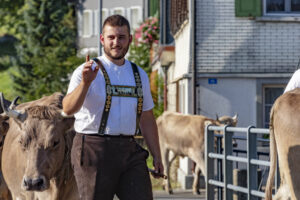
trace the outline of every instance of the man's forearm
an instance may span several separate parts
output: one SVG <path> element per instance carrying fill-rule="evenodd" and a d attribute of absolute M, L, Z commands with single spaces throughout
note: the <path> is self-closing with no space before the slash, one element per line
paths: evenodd
<path fill-rule="evenodd" d="M 72 115 L 78 111 L 79 111 L 82 106 L 86 96 L 87 92 L 89 88 L 89 84 L 84 84 L 82 81 L 72 92 L 65 96 L 62 103 L 63 105 L 63 109 L 64 113 L 68 115 Z"/>
<path fill-rule="evenodd" d="M 147 112 L 143 112 L 141 121 L 140 125 L 141 127 L 141 131 L 144 137 L 146 143 L 150 151 L 154 158 L 161 160 L 161 154 L 160 150 L 158 134 L 157 130 L 157 126 L 152 111 L 145 111 Z"/>

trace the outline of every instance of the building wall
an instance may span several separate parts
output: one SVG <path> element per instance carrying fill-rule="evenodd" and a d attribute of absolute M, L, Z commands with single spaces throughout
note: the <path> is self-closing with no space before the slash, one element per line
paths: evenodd
<path fill-rule="evenodd" d="M 299 22 L 291 21 L 269 22 L 262 20 L 263 18 L 252 19 L 235 17 L 235 13 L 234 0 L 196 0 L 196 57 L 197 69 L 199 73 L 208 73 L 212 72 L 227 73 L 290 73 L 294 71 L 299 59 L 300 51 L 300 26 Z"/>
<path fill-rule="evenodd" d="M 184 74 L 188 73 L 189 66 L 190 50 L 190 45 L 189 47 L 190 41 L 190 30 L 189 28 L 190 26 L 188 22 L 182 29 L 178 34 L 179 35 L 175 36 L 175 46 L 176 44 L 175 53 L 175 63 L 176 67 L 174 70 L 174 75 L 173 79 L 179 78 L 180 77 Z"/>
<path fill-rule="evenodd" d="M 201 78 L 199 81 L 200 85 L 197 90 L 198 94 L 197 93 L 198 104 L 197 106 L 200 112 L 198 113 L 207 116 L 211 118 L 216 118 L 216 115 L 220 116 L 225 115 L 229 115 L 233 116 L 237 113 L 240 117 L 238 123 L 238 127 L 246 127 L 250 125 L 256 125 L 256 96 L 255 98 L 256 90 L 256 80 L 252 78 L 217 78 L 217 84 L 209 84 L 208 78 Z"/>

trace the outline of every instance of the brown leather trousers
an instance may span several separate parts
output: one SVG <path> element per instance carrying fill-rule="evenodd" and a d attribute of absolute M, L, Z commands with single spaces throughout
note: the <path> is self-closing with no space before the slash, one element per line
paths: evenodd
<path fill-rule="evenodd" d="M 77 184 L 81 200 L 112 200 L 115 194 L 117 195 L 120 200 L 153 200 L 151 183 L 146 163 L 146 159 L 148 156 L 148 152 L 136 143 L 133 137 L 104 137 L 92 135 L 86 135 L 77 133 L 73 141 L 71 156 L 72 163 Z"/>

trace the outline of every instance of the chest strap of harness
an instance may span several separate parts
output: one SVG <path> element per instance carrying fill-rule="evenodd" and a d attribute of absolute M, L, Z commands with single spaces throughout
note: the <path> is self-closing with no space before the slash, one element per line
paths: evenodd
<path fill-rule="evenodd" d="M 97 58 L 93 58 L 93 60 L 97 63 L 103 74 L 105 81 L 106 87 L 106 98 L 104 107 L 100 124 L 98 132 L 98 134 L 103 135 L 106 127 L 110 109 L 111 108 L 112 96 L 127 97 L 133 97 L 137 98 L 136 124 L 136 127 L 135 134 L 139 134 L 139 126 L 140 118 L 142 113 L 143 99 L 143 95 L 142 84 L 139 72 L 137 67 L 136 64 L 131 62 L 131 64 L 134 76 L 136 86 L 127 86 L 115 85 L 111 85 L 109 77 L 106 70 L 105 69 Z"/>

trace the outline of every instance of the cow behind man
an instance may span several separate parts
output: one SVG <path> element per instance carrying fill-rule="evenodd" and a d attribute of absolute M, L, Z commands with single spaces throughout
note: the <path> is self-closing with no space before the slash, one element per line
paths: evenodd
<path fill-rule="evenodd" d="M 300 177 L 299 173 L 300 153 L 300 89 L 298 88 L 285 93 L 276 100 L 271 110 L 270 123 L 270 168 L 269 175 L 266 187 L 266 200 L 272 200 L 272 188 L 277 162 L 277 152 L 278 154 L 278 158 L 281 182 L 280 186 L 275 196 L 275 199 L 300 199 Z"/>
<path fill-rule="evenodd" d="M 185 115 L 178 113 L 166 111 L 157 119 L 157 121 L 159 136 L 161 149 L 163 164 L 165 167 L 165 173 L 168 177 L 167 182 L 165 185 L 166 191 L 171 194 L 172 190 L 170 183 L 169 177 L 169 173 L 170 165 L 176 156 L 186 156 L 193 160 L 196 163 L 195 176 L 193 184 L 193 194 L 199 194 L 199 186 L 200 170 L 205 176 L 205 143 L 204 138 L 205 126 L 211 124 L 216 125 L 220 125 L 224 123 L 232 126 L 236 126 L 237 120 L 237 116 L 232 117 L 222 117 L 217 120 L 214 120 L 201 115 Z M 169 157 L 169 152 L 172 151 L 175 155 L 170 162 Z"/>
<path fill-rule="evenodd" d="M 61 104 L 63 96 L 59 93 L 55 93 L 48 97 L 44 97 L 38 100 L 11 107 L 3 106 L 6 115 L 1 115 L 0 118 L 9 116 L 9 120 L 4 123 L 0 124 L 1 127 L 5 126 L 8 127 L 3 147 L 2 162 L 2 170 L 4 178 L 12 194 L 14 200 L 32 199 L 37 200 L 53 200 L 57 199 L 72 200 L 79 199 L 78 192 L 70 161 L 70 152 L 74 133 L 69 129 L 73 127 L 74 118 L 62 118 L 61 111 Z M 3 98 L 1 99 L 3 105 Z"/>

